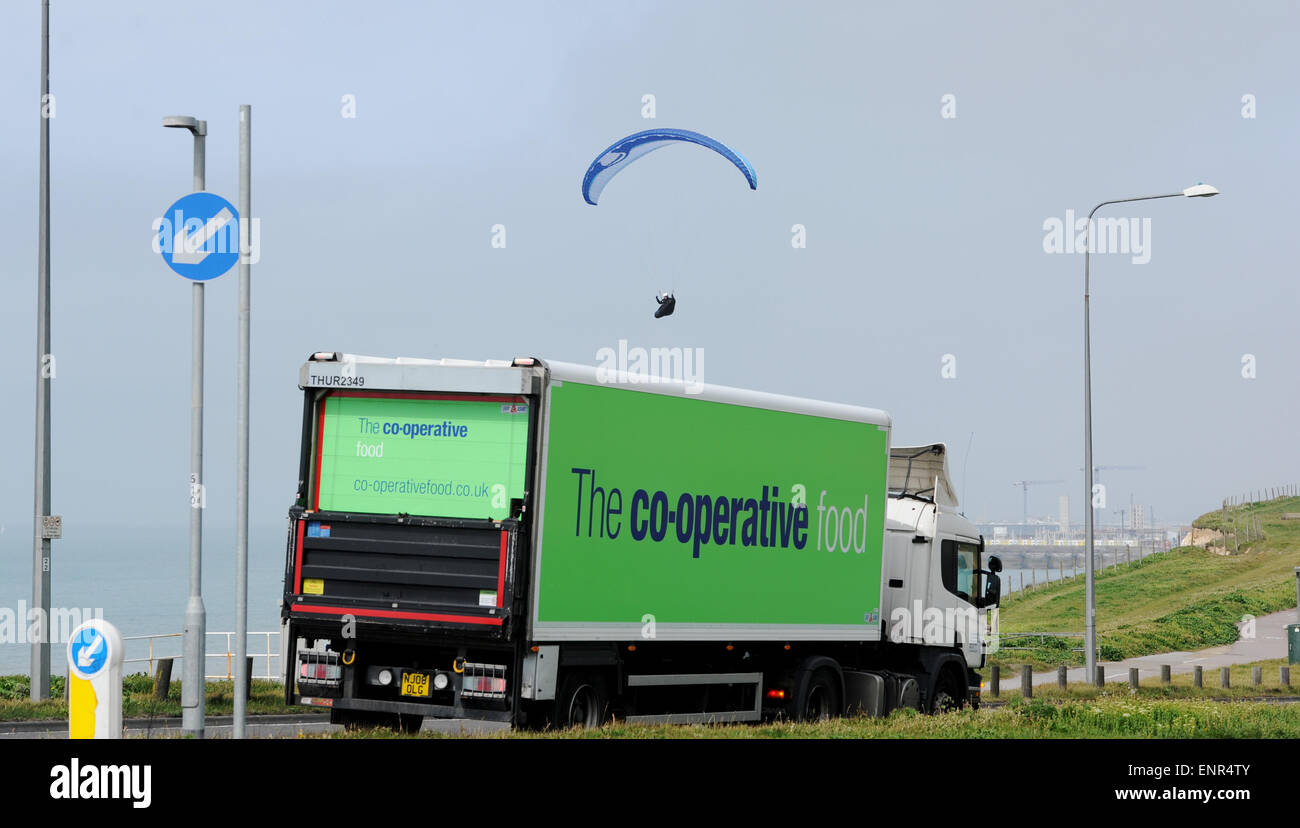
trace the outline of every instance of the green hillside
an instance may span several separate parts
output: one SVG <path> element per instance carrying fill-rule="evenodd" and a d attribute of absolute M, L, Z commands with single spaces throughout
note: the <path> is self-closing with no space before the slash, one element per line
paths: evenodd
<path fill-rule="evenodd" d="M 1197 528 L 1222 530 L 1245 526 L 1246 518 L 1253 518 L 1263 534 L 1247 543 L 1244 529 L 1222 545 L 1177 548 L 1099 572 L 1096 579 L 1097 621 L 1101 660 L 1109 661 L 1170 651 L 1191 650 L 1231 643 L 1237 639 L 1236 625 L 1245 613 L 1260 616 L 1296 606 L 1295 566 L 1300 565 L 1300 520 L 1284 520 L 1284 513 L 1300 513 L 1300 497 L 1290 497 L 1203 515 L 1194 524 Z M 1016 632 L 1084 632 L 1085 583 L 1082 575 L 1008 597 L 1002 604 L 1000 623 L 1003 646 L 1034 645 L 1034 650 L 1004 650 L 989 660 L 1005 666 L 1029 663 L 1039 669 L 1083 663 L 1083 654 L 1069 649 L 1081 646 L 1082 639 L 1027 640 L 1014 638 Z"/>

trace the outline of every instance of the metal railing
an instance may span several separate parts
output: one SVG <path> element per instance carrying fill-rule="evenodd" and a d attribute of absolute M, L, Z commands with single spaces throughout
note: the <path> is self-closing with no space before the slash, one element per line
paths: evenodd
<path fill-rule="evenodd" d="M 1085 638 L 1085 633 L 1065 632 L 999 632 L 998 650 L 1029 650 L 1038 649 L 1044 644 L 1048 638 L 1076 638 L 1081 639 Z M 1008 646 L 1002 642 L 1010 640 L 1031 639 L 1038 638 L 1039 647 L 1027 646 Z M 1080 646 L 1068 648 L 1073 652 L 1084 652 L 1084 647 L 1081 641 Z M 1098 641 L 1100 647 L 1100 637 Z"/>
<path fill-rule="evenodd" d="M 265 659 L 265 673 L 260 676 L 254 668 L 253 677 L 273 681 L 282 680 L 281 672 L 273 669 L 273 664 L 280 660 L 279 643 L 280 631 L 264 632 L 247 632 L 249 643 L 245 654 L 254 658 L 255 668 L 258 659 Z M 234 632 L 207 631 L 204 638 L 216 636 L 224 639 L 224 650 L 214 651 L 205 646 L 205 680 L 233 680 L 234 649 L 233 644 Z M 161 652 L 155 648 L 155 642 L 167 639 L 176 639 L 178 645 L 184 633 L 169 633 L 148 635 L 122 636 L 129 653 L 132 641 L 148 641 L 147 655 L 123 659 L 123 664 L 147 664 L 148 675 L 154 675 L 156 662 L 167 657 L 178 662 L 184 657 L 181 652 L 171 653 Z M 224 659 L 225 673 L 206 674 L 208 664 L 212 659 Z M 252 643 L 253 638 L 263 638 L 265 647 L 255 649 Z M 275 641 L 273 648 L 272 637 Z"/>

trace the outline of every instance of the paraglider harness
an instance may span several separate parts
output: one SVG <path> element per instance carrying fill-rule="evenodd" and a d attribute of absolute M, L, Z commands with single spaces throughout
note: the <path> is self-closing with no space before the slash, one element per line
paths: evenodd
<path fill-rule="evenodd" d="M 660 304 L 654 315 L 656 319 L 671 315 L 675 309 L 676 300 L 672 293 L 666 293 L 662 295 L 656 295 L 656 301 Z"/>

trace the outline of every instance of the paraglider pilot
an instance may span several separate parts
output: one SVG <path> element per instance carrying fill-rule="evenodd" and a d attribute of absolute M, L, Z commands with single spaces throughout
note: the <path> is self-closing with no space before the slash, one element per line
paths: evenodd
<path fill-rule="evenodd" d="M 672 293 L 665 293 L 662 295 L 656 295 L 656 301 L 660 305 L 654 315 L 656 319 L 668 316 L 674 312 L 676 301 Z"/>

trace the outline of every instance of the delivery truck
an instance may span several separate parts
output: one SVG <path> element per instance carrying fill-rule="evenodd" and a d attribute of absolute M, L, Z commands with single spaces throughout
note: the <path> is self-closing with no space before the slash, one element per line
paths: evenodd
<path fill-rule="evenodd" d="M 302 366 L 298 383 L 304 394 L 298 491 L 290 516 L 281 618 L 286 703 L 329 708 L 333 722 L 418 728 L 425 717 L 487 719 L 527 727 L 594 726 L 608 720 L 687 723 L 883 714 L 904 706 L 931 713 L 980 702 L 980 677 L 1000 592 L 997 558 L 985 558 L 983 538 L 958 511 L 944 445 L 892 446 L 890 415 L 876 409 L 669 379 L 611 365 L 593 367 L 529 358 L 481 361 L 371 357 L 319 351 Z"/>

